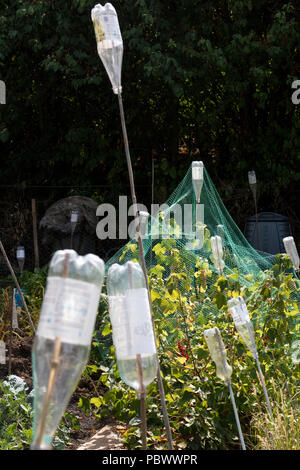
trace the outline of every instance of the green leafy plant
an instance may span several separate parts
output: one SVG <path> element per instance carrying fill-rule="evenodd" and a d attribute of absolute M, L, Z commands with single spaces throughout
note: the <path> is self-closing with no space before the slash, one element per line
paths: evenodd
<path fill-rule="evenodd" d="M 24 380 L 18 376 L 10 375 L 4 380 L 0 381 L 0 450 L 24 450 L 29 449 L 32 438 L 32 431 L 33 409 L 32 405 L 33 395 L 33 391 L 28 393 L 29 389 Z M 65 449 L 69 442 L 71 429 L 79 429 L 79 423 L 77 418 L 71 412 L 66 412 L 53 440 L 53 448 L 57 450 Z"/>
<path fill-rule="evenodd" d="M 273 268 L 255 276 L 245 276 L 233 270 L 220 276 L 211 268 L 207 259 L 198 257 L 194 270 L 182 262 L 182 254 L 173 240 L 164 240 L 153 248 L 155 261 L 149 271 L 149 279 L 156 335 L 167 404 L 175 448 L 182 449 L 238 449 L 240 445 L 228 390 L 222 381 L 217 378 L 203 335 L 204 330 L 213 326 L 218 326 L 226 346 L 229 362 L 233 368 L 232 385 L 243 429 L 246 436 L 248 448 L 254 448 L 257 443 L 257 437 L 250 433 L 251 421 L 256 413 L 266 410 L 263 392 L 258 376 L 255 362 L 236 331 L 227 306 L 227 299 L 240 295 L 244 296 L 255 331 L 255 337 L 261 365 L 268 391 L 272 401 L 277 404 L 274 388 L 269 388 L 272 379 L 279 388 L 286 384 L 293 395 L 299 393 L 299 367 L 293 359 L 291 345 L 298 329 L 299 314 L 297 301 L 300 293 L 299 284 L 290 272 L 291 264 L 287 256 L 277 255 Z M 114 349 L 111 345 L 103 379 L 108 389 L 101 399 L 91 399 L 88 408 L 100 417 L 111 413 L 125 425 L 124 440 L 131 449 L 140 446 L 139 404 L 135 393 L 120 380 L 114 357 Z M 154 381 L 148 388 L 147 406 L 148 448 L 166 449 L 166 439 L 157 385 Z M 111 329 L 107 310 L 102 317 L 99 339 L 110 338 Z"/>

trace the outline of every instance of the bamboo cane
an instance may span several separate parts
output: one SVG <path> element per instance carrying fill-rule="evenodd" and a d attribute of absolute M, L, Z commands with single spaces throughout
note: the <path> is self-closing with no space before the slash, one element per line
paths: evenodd
<path fill-rule="evenodd" d="M 37 224 L 37 219 L 36 204 L 36 200 L 34 199 L 32 199 L 32 210 L 33 228 L 34 248 L 35 264 L 35 268 L 39 269 L 39 252 L 38 243 Z"/>
<path fill-rule="evenodd" d="M 143 450 L 147 450 L 147 439 L 146 434 L 147 436 L 146 414 L 146 391 L 143 380 L 143 373 L 141 359 L 141 355 L 137 353 L 136 357 L 138 369 L 139 379 L 140 389 L 138 393 L 139 393 L 140 397 L 140 405 L 141 425 L 142 447 Z"/>
<path fill-rule="evenodd" d="M 134 211 L 134 215 L 136 222 L 138 217 L 137 202 L 135 191 L 134 179 L 129 148 L 128 138 L 127 133 L 124 112 L 122 97 L 121 93 L 119 91 L 118 96 L 121 122 L 126 156 L 130 185 L 132 199 Z M 158 368 L 157 375 L 159 390 L 163 413 L 164 420 L 168 443 L 168 449 L 173 451 L 173 445 L 171 432 L 167 410 L 166 406 L 164 390 L 162 380 L 159 360 L 156 347 L 156 353 Z M 154 323 L 150 291 L 145 260 L 143 245 L 139 231 L 138 233 L 138 239 L 139 255 L 141 264 L 145 279 L 147 289 L 152 321 L 152 326 L 154 331 Z"/>

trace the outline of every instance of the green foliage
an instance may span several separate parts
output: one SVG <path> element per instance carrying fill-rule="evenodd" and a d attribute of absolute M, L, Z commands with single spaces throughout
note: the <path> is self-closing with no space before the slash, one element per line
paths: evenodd
<path fill-rule="evenodd" d="M 247 203 L 233 197 L 238 187 L 246 192 L 246 170 L 255 166 L 260 182 L 261 204 L 287 208 L 289 204 L 297 211 L 296 192 L 299 179 L 299 118 L 300 106 L 293 105 L 291 99 L 291 84 L 298 76 L 300 26 L 298 19 L 299 12 L 295 0 L 259 1 L 219 0 L 200 2 L 185 0 L 177 3 L 158 0 L 118 0 L 114 4 L 117 10 L 124 41 L 123 83 L 125 107 L 135 173 L 140 185 L 149 184 L 152 156 L 157 158 L 156 182 L 162 201 L 186 169 L 186 161 L 199 154 L 212 176 L 222 184 L 222 195 L 232 201 L 232 209 L 243 219 Z M 7 104 L 0 107 L 0 140 L 7 164 L 2 166 L 1 179 L 2 184 L 34 185 L 39 184 L 112 184 L 119 195 L 125 192 L 124 172 L 125 163 L 117 105 L 107 75 L 98 57 L 90 13 L 95 1 L 48 1 L 13 0 L 3 3 L 0 15 L 0 78 L 7 84 Z"/>
<path fill-rule="evenodd" d="M 256 276 L 245 276 L 234 271 L 220 276 L 210 269 L 206 259 L 198 257 L 195 270 L 187 269 L 183 271 L 182 254 L 176 247 L 173 240 L 164 240 L 154 248 L 154 267 L 149 269 L 149 278 L 156 336 L 169 416 L 175 447 L 179 449 L 238 449 L 240 445 L 228 390 L 222 381 L 216 377 L 215 366 L 211 360 L 203 334 L 205 329 L 217 326 L 221 332 L 227 352 L 229 364 L 233 367 L 232 385 L 244 433 L 247 437 L 246 447 L 254 448 L 257 443 L 257 437 L 251 430 L 251 419 L 265 409 L 265 399 L 257 374 L 256 363 L 236 331 L 227 306 L 227 299 L 241 295 L 245 298 L 255 331 L 256 343 L 272 406 L 277 411 L 277 396 L 269 382 L 273 379 L 277 389 L 285 386 L 293 396 L 299 393 L 300 382 L 299 368 L 293 357 L 292 343 L 299 328 L 299 301 L 300 289 L 299 282 L 290 274 L 291 264 L 287 255 L 278 255 L 273 268 Z M 125 385 L 120 379 L 114 356 L 114 346 L 110 347 L 110 361 L 107 365 L 103 380 L 108 389 L 101 399 L 92 400 L 84 405 L 99 417 L 111 414 L 126 424 L 125 441 L 130 448 L 140 447 L 139 402 L 134 391 Z M 148 443 L 150 448 L 166 449 L 166 438 L 157 385 L 154 381 L 148 388 L 147 405 Z M 99 326 L 103 338 L 112 333 L 107 310 Z"/>
<path fill-rule="evenodd" d="M 0 381 L 0 450 L 26 450 L 30 448 L 30 444 L 32 440 L 32 431 L 33 409 L 32 405 L 33 391 L 28 394 L 28 387 L 23 379 L 14 375 L 10 375 L 4 380 Z M 70 434 L 71 429 L 79 429 L 79 424 L 78 420 L 72 413 L 66 412 L 61 423 L 58 428 L 53 441 L 53 449 L 58 450 L 64 449 L 69 442 Z"/>
<path fill-rule="evenodd" d="M 253 431 L 256 435 L 258 444 L 257 443 L 256 449 L 272 450 L 299 450 L 300 434 L 300 418 L 299 393 L 293 396 L 289 395 L 289 390 L 287 386 L 276 390 L 275 383 L 273 382 L 273 386 L 274 394 L 277 398 L 278 405 L 272 418 L 262 410 L 253 418 L 252 423 Z"/>
<path fill-rule="evenodd" d="M 32 435 L 31 425 L 32 419 L 32 407 L 28 400 L 27 393 L 28 388 L 23 380 L 15 376 L 10 376 L 4 381 L 0 381 L 0 450 L 20 450 L 28 448 L 30 444 Z"/>
<path fill-rule="evenodd" d="M 37 326 L 39 316 L 45 289 L 47 276 L 48 266 L 43 267 L 45 268 L 38 270 L 37 268 L 34 272 L 24 271 L 19 281 L 21 288 L 25 291 L 24 295 L 26 303 L 30 313 L 30 315 L 35 326 Z M 18 319 L 19 326 L 27 335 L 32 335 L 32 330 L 25 310 L 22 306 L 22 312 Z M 1 310 L 0 317 L 1 321 L 4 317 L 4 313 L 9 304 L 9 294 L 12 295 L 10 290 L 10 294 L 8 289 L 3 289 L 0 294 L 0 304 Z M 7 334 L 9 330 L 8 326 L 10 321 L 10 317 L 6 323 L 6 330 L 1 334 Z M 4 329 L 5 326 L 4 321 L 2 324 Z"/>

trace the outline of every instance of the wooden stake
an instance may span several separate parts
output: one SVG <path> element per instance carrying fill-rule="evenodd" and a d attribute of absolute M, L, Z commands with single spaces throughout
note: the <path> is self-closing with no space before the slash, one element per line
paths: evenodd
<path fill-rule="evenodd" d="M 260 250 L 260 241 L 259 236 L 258 219 L 257 204 L 257 200 L 256 195 L 255 193 L 254 198 L 255 209 L 256 223 L 256 235 L 257 245 L 257 249 Z"/>
<path fill-rule="evenodd" d="M 147 440 L 146 436 L 147 432 L 146 415 L 146 391 L 143 380 L 143 372 L 141 358 L 141 354 L 137 354 L 136 357 L 138 373 L 140 390 L 137 392 L 140 396 L 140 401 L 141 399 L 140 405 L 141 427 L 142 447 L 143 451 L 147 449 Z M 130 289 L 133 289 L 132 273 L 130 264 L 126 266 L 128 266 L 128 271 L 129 283 Z"/>
<path fill-rule="evenodd" d="M 40 449 L 44 432 L 46 421 L 50 400 L 52 394 L 55 378 L 59 355 L 61 347 L 61 340 L 57 337 L 55 340 L 53 358 L 51 362 L 51 368 L 49 376 L 48 385 L 43 407 L 42 416 L 39 425 L 37 433 L 37 437 L 35 447 L 38 449 Z"/>
<path fill-rule="evenodd" d="M 1 250 L 8 267 L 10 271 L 14 281 L 17 289 L 21 297 L 22 301 L 22 303 L 26 311 L 30 324 L 32 330 L 35 334 L 35 329 L 27 306 L 26 302 L 18 282 L 13 269 L 10 263 L 2 243 L 0 239 L 0 248 Z"/>
<path fill-rule="evenodd" d="M 32 209 L 33 229 L 34 248 L 35 262 L 35 268 L 38 268 L 39 270 L 39 253 L 38 244 L 37 225 L 37 221 L 36 204 L 36 200 L 34 199 L 32 199 Z"/>
<path fill-rule="evenodd" d="M 143 380 L 143 372 L 142 368 L 141 355 L 137 353 L 136 357 L 138 370 L 139 380 L 140 389 L 138 393 L 140 394 L 140 400 L 141 400 L 140 404 L 141 426 L 142 448 L 142 450 L 147 450 L 147 435 L 146 414 L 146 391 Z"/>
<path fill-rule="evenodd" d="M 14 290 L 12 290 L 12 294 L 11 296 L 11 291 L 9 288 L 8 293 L 8 299 L 9 303 L 8 306 L 8 310 L 10 314 L 9 316 L 10 320 L 10 330 L 9 345 L 9 349 L 8 368 L 8 375 L 11 375 L 11 362 L 12 342 L 12 332 L 13 312 L 13 300 Z"/>

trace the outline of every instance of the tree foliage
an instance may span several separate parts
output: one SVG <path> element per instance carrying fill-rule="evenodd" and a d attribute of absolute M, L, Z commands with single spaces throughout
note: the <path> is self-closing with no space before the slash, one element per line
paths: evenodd
<path fill-rule="evenodd" d="M 264 202 L 274 209 L 274 201 L 284 198 L 296 209 L 300 151 L 300 107 L 291 103 L 292 81 L 300 79 L 299 44 L 300 34 L 299 9 L 296 0 L 214 0 L 170 2 L 159 0 L 121 0 L 112 2 L 117 9 L 124 42 L 123 81 L 123 95 L 132 156 L 138 185 L 151 185 L 151 160 L 156 157 L 158 198 L 163 201 L 180 179 L 192 159 L 202 159 L 224 197 L 230 200 L 239 187 L 246 189 L 248 169 L 254 168 L 262 184 L 261 190 Z M 7 104 L 0 107 L 0 139 L 4 161 L 1 170 L 1 184 L 100 184 L 113 185 L 118 193 L 127 193 L 127 180 L 123 176 L 126 169 L 117 101 L 97 53 L 90 11 L 95 2 L 80 0 L 15 0 L 1 1 L 0 26 L 0 79 L 5 81 L 7 89 Z M 142 199 L 150 196 L 144 188 L 141 192 Z"/>

